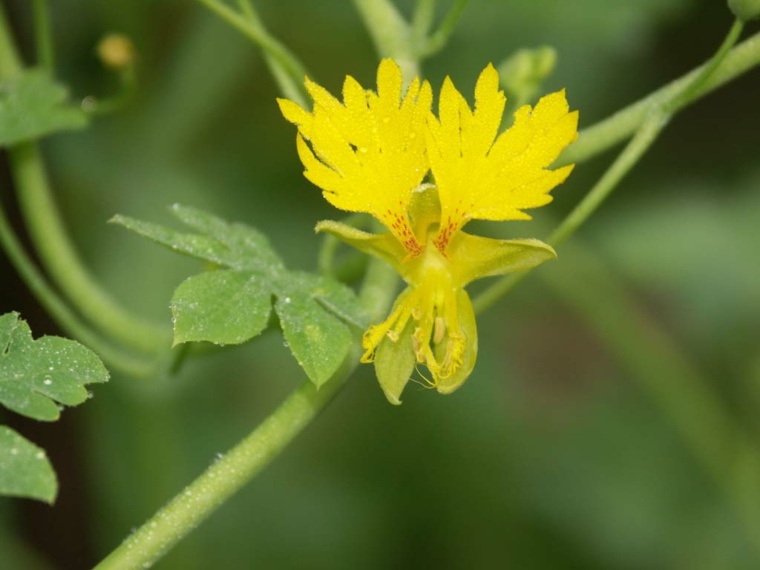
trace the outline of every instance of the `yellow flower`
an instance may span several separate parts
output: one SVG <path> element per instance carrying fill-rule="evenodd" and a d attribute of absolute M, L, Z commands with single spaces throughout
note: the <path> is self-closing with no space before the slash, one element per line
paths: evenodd
<path fill-rule="evenodd" d="M 536 239 L 499 240 L 467 234 L 461 228 L 471 220 L 530 220 L 524 210 L 550 203 L 549 191 L 566 179 L 573 167 L 547 168 L 577 136 L 577 112 L 570 112 L 563 90 L 544 97 L 532 109 L 528 104 L 516 111 L 513 126 L 498 135 L 506 100 L 499 88 L 498 74 L 490 63 L 482 72 L 475 87 L 475 109 L 470 107 L 448 77 L 442 86 L 437 117 L 431 112 L 432 92 L 429 83 L 415 78 L 404 93 L 401 72 L 396 63 L 387 58 L 378 65 L 377 92 L 363 89 L 350 75 L 344 82 L 343 104 L 318 85 L 306 79 L 306 87 L 315 102 L 311 113 L 289 100 L 278 100 L 283 116 L 298 127 L 297 146 L 308 179 L 322 189 L 325 199 L 341 210 L 370 213 L 390 231 L 374 235 L 334 221 L 319 222 L 316 230 L 329 232 L 362 251 L 380 257 L 392 265 L 408 285 L 398 297 L 386 321 L 368 328 L 363 337 L 363 362 L 375 362 L 377 376 L 388 400 L 396 404 L 416 366 L 425 365 L 431 378 L 427 381 L 441 393 L 451 393 L 465 381 L 474 367 L 477 351 L 477 333 L 472 305 L 464 286 L 476 279 L 528 269 L 557 256 L 552 248 Z"/>

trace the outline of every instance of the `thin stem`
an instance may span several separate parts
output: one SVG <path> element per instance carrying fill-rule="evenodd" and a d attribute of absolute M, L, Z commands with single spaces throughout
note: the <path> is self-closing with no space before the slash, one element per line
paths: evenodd
<path fill-rule="evenodd" d="M 560 157 L 558 164 L 578 163 L 588 159 L 620 143 L 633 134 L 646 119 L 651 108 L 656 107 L 662 108 L 703 73 L 704 69 L 712 63 L 712 58 L 708 63 L 704 64 L 638 101 L 580 132 L 579 139 L 568 148 Z M 683 105 L 688 105 L 746 72 L 760 62 L 760 33 L 756 33 L 729 51 L 714 71 Z"/>
<path fill-rule="evenodd" d="M 159 559 L 263 469 L 322 411 L 338 392 L 359 362 L 360 348 L 358 341 L 344 363 L 331 379 L 318 389 L 308 380 L 303 383 L 265 420 L 246 438 L 216 462 L 126 540 L 97 566 L 98 570 L 129 569 L 147 567 Z M 397 278 L 394 271 L 381 260 L 372 260 L 359 298 L 363 306 L 376 320 L 386 312 L 391 302 Z"/>
<path fill-rule="evenodd" d="M 287 68 L 283 66 L 279 60 L 267 50 L 263 50 L 264 59 L 282 94 L 287 98 L 297 103 L 306 109 L 308 105 L 308 99 L 303 84 L 304 77 L 295 77 L 289 73 Z M 252 3 L 248 0 L 238 0 L 238 4 L 240 8 L 241 12 L 248 21 L 250 25 L 254 26 L 261 34 L 268 34 Z"/>
<path fill-rule="evenodd" d="M 724 66 L 746 70 L 746 59 L 754 60 L 755 64 L 760 62 L 760 36 L 754 36 L 755 44 L 749 44 L 752 49 L 747 53 L 746 42 L 733 51 L 729 51 L 736 42 L 742 30 L 742 24 L 737 19 L 713 57 L 705 64 L 667 87 L 644 99 L 649 105 L 647 113 L 640 118 L 633 138 L 597 183 L 555 230 L 547 240 L 553 246 L 561 244 L 589 218 L 653 143 L 668 121 L 671 115 L 706 92 Z M 524 277 L 524 273 L 506 276 L 495 282 L 474 299 L 473 304 L 476 312 L 484 310 L 495 303 Z M 738 49 L 743 56 L 740 61 L 729 59 Z M 567 151 L 572 150 L 584 138 L 582 133 L 578 140 Z M 567 162 L 567 152 L 560 157 L 560 163 Z M 655 96 L 662 93 L 669 95 L 669 99 L 664 99 L 663 95 Z M 614 121 L 618 114 L 606 121 Z M 604 123 L 589 130 L 602 127 Z M 580 160 L 583 156 L 575 158 Z"/>
<path fill-rule="evenodd" d="M 124 310 L 96 283 L 83 264 L 68 236 L 50 190 L 42 159 L 38 147 L 32 143 L 23 143 L 9 149 L 9 159 L 16 186 L 20 206 L 30 236 L 45 267 L 55 281 L 81 313 L 100 329 L 127 346 L 152 354 L 162 351 L 169 346 L 170 338 L 168 331 L 143 321 Z"/>
<path fill-rule="evenodd" d="M 60 327 L 68 334 L 90 347 L 112 368 L 133 376 L 144 377 L 152 375 L 155 371 L 154 366 L 143 359 L 133 357 L 111 346 L 82 322 L 76 316 L 50 286 L 30 259 L 15 234 L 0 204 L 0 244 L 15 268 L 26 284 Z"/>
<path fill-rule="evenodd" d="M 300 104 L 306 104 L 303 92 L 299 87 L 306 75 L 306 70 L 298 59 L 283 45 L 269 34 L 262 26 L 251 3 L 247 2 L 244 9 L 244 16 L 217 0 L 197 0 L 263 49 L 276 63 L 274 74 L 283 91 L 283 95 Z"/>
<path fill-rule="evenodd" d="M 38 63 L 52 75 L 54 74 L 54 67 L 55 63 L 54 54 L 54 43 L 52 37 L 51 21 L 49 12 L 49 8 L 47 0 L 33 0 L 32 6 L 37 57 Z"/>
<path fill-rule="evenodd" d="M 410 81 L 418 73 L 411 73 L 412 69 L 417 69 L 419 63 L 413 40 L 411 27 L 390 0 L 353 0 L 354 5 L 363 21 L 371 37 L 379 56 L 393 58 L 402 70 L 406 81 Z"/>
<path fill-rule="evenodd" d="M 584 198 L 552 233 L 547 242 L 553 246 L 561 244 L 581 226 L 596 210 L 621 180 L 638 161 L 654 141 L 666 124 L 665 117 L 660 113 L 654 113 L 642 126 L 633 138 L 605 173 Z M 528 272 L 520 272 L 499 279 L 479 294 L 472 302 L 476 313 L 483 311 L 494 304 L 526 276 Z"/>
<path fill-rule="evenodd" d="M 745 24 L 740 20 L 736 18 L 723 42 L 713 57 L 701 68 L 699 73 L 695 79 L 689 83 L 687 87 L 665 105 L 663 111 L 669 114 L 693 101 L 700 91 L 716 70 L 718 66 L 722 63 L 730 50 L 734 46 L 738 40 Z"/>
<path fill-rule="evenodd" d="M 435 14 L 435 8 L 438 0 L 417 0 L 416 7 L 412 19 L 411 28 L 411 32 L 415 48 L 418 52 L 422 50 L 426 44 L 428 35 L 432 26 Z"/>
<path fill-rule="evenodd" d="M 442 49 L 448 41 L 457 23 L 462 12 L 468 4 L 469 0 L 457 0 L 447 13 L 438 29 L 434 34 L 429 37 L 424 51 L 420 56 L 427 57 L 436 53 Z"/>
<path fill-rule="evenodd" d="M 650 147 L 667 123 L 667 116 L 655 111 L 642 125 L 628 144 L 600 179 L 572 211 L 552 233 L 548 239 L 549 243 L 554 246 L 561 244 L 581 226 L 599 207 L 623 178 L 639 160 Z"/>

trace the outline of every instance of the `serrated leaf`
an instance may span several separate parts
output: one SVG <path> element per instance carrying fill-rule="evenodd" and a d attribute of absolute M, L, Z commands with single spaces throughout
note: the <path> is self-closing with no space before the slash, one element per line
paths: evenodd
<path fill-rule="evenodd" d="M 57 131 L 83 128 L 88 124 L 88 118 L 82 109 L 67 103 L 67 89 L 61 85 L 54 82 L 44 70 L 31 69 L 10 80 L 0 82 L 0 146 L 8 146 L 22 142 L 37 139 Z"/>
<path fill-rule="evenodd" d="M 56 476 L 44 450 L 40 448 L 13 430 L 5 426 L 0 426 L 0 495 L 31 498 L 51 503 L 56 499 L 58 485 Z"/>
<path fill-rule="evenodd" d="M 34 341 L 28 326 L 16 313 L 8 313 L 0 316 L 0 375 L 0 403 L 13 411 L 37 420 L 50 421 L 58 419 L 60 412 L 57 403 L 73 406 L 86 401 L 88 394 L 84 385 L 108 381 L 108 372 L 95 353 L 75 341 L 53 336 L 46 336 Z"/>
<path fill-rule="evenodd" d="M 224 266 L 234 267 L 234 259 L 231 259 L 231 253 L 227 247 L 209 236 L 179 232 L 158 224 L 138 220 L 117 214 L 108 222 L 120 225 L 140 235 L 169 248 L 176 252 Z"/>
<path fill-rule="evenodd" d="M 293 291 L 288 296 L 278 297 L 275 303 L 275 310 L 279 316 L 285 340 L 296 359 L 313 383 L 318 387 L 328 380 L 341 364 L 350 350 L 353 339 L 348 327 L 322 307 L 306 293 Z"/>
<path fill-rule="evenodd" d="M 271 310 L 271 294 L 268 282 L 255 274 L 239 272 L 231 270 L 217 270 L 193 276 L 184 281 L 176 290 L 173 296 L 171 306 L 174 322 L 174 344 L 192 341 L 207 341 L 219 344 L 238 344 L 249 340 L 263 331 L 267 324 Z"/>
<path fill-rule="evenodd" d="M 187 226 L 210 236 L 214 238 L 227 247 L 237 261 L 236 266 L 240 269 L 249 269 L 264 272 L 272 272 L 283 267 L 282 261 L 274 251 L 269 241 L 265 235 L 253 228 L 240 223 L 229 223 L 213 215 L 194 208 L 176 204 L 171 207 L 172 213 Z"/>

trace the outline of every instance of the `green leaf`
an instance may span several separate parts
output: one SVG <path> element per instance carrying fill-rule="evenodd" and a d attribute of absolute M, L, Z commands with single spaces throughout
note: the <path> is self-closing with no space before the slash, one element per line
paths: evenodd
<path fill-rule="evenodd" d="M 82 109 L 67 103 L 67 89 L 53 81 L 44 70 L 31 69 L 10 80 L 0 82 L 0 146 L 9 146 L 22 142 L 37 139 L 58 131 L 84 128 L 88 123 L 88 118 Z"/>
<path fill-rule="evenodd" d="M 57 494 L 57 481 L 55 473 L 44 450 L 40 448 L 13 430 L 5 426 L 0 426 L 0 495 L 31 498 L 53 503 Z"/>
<path fill-rule="evenodd" d="M 84 385 L 108 381 L 108 373 L 99 358 L 90 350 L 74 341 L 58 337 L 46 336 L 34 341 L 28 326 L 16 313 L 8 313 L 0 316 L 0 403 L 18 413 L 37 420 L 48 421 L 56 420 L 61 415 L 58 404 L 76 405 L 86 400 L 89 395 Z"/>
<path fill-rule="evenodd" d="M 334 373 L 345 358 L 352 345 L 352 336 L 347 326 L 327 312 L 307 294 L 295 290 L 288 295 L 277 299 L 275 305 L 275 309 L 279 317 L 285 339 L 297 361 L 318 388 Z"/>
<path fill-rule="evenodd" d="M 253 338 L 265 329 L 271 312 L 271 295 L 267 282 L 254 274 L 227 270 L 219 270 L 193 276 L 184 281 L 176 290 L 172 299 L 171 307 L 174 318 L 174 344 L 192 341 L 207 341 L 219 344 L 239 344 Z"/>
<path fill-rule="evenodd" d="M 112 221 L 173 250 L 225 268 L 191 277 L 180 285 L 173 296 L 174 342 L 204 341 L 220 344 L 239 344 L 257 336 L 266 326 L 271 313 L 272 299 L 277 299 L 273 308 L 279 317 L 287 345 L 312 382 L 319 386 L 333 374 L 346 356 L 353 342 L 353 335 L 346 323 L 358 330 L 367 327 L 368 320 L 351 289 L 331 279 L 307 273 L 289 271 L 263 234 L 245 225 L 228 222 L 205 212 L 175 204 L 170 210 L 182 223 L 199 233 L 183 233 L 166 227 L 121 216 L 114 217 Z"/>

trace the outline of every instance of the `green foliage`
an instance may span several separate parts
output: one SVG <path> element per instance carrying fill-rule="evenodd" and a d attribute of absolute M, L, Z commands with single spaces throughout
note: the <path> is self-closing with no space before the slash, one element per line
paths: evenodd
<path fill-rule="evenodd" d="M 52 80 L 44 70 L 30 69 L 12 79 L 0 83 L 0 146 L 7 146 L 39 138 L 61 130 L 80 129 L 87 125 L 88 119 L 83 110 L 68 103 L 68 93 L 66 88 Z"/>
<path fill-rule="evenodd" d="M 44 451 L 40 448 L 13 430 L 5 426 L 0 426 L 0 495 L 34 498 L 51 504 L 56 497 L 58 484 L 55 473 Z"/>
<path fill-rule="evenodd" d="M 222 268 L 189 277 L 175 290 L 171 305 L 174 322 L 174 343 L 205 341 L 221 345 L 242 343 L 261 333 L 269 321 L 274 298 L 274 310 L 279 319 L 287 345 L 314 385 L 320 386 L 335 372 L 352 346 L 352 335 L 347 323 L 360 329 L 367 325 L 367 321 L 352 291 L 334 280 L 287 269 L 264 235 L 254 229 L 241 224 L 230 223 L 196 209 L 175 205 L 170 210 L 183 224 L 200 233 L 182 233 L 166 227 L 121 216 L 114 217 L 112 221 L 173 250 L 213 264 Z"/>
<path fill-rule="evenodd" d="M 44 421 L 57 420 L 60 415 L 59 404 L 78 405 L 89 397 L 84 385 L 108 381 L 108 373 L 96 355 L 85 347 L 71 340 L 48 336 L 33 341 L 28 325 L 15 313 L 0 315 L 0 403 L 13 411 L 31 418 Z M 0 425 L 0 494 L 36 498 L 50 503 L 54 500 L 57 490 L 55 475 L 44 451 L 9 428 Z"/>

